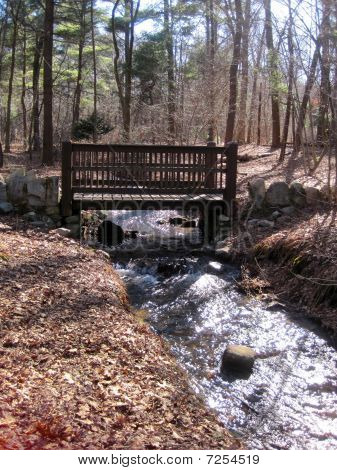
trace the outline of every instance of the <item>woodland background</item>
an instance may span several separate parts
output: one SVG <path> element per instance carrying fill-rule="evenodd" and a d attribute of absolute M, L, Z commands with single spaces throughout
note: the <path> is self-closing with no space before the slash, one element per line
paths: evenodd
<path fill-rule="evenodd" d="M 44 0 L 0 0 L 0 133 L 3 151 L 9 153 L 13 147 L 19 146 L 31 156 L 37 152 L 43 164 L 52 165 L 62 141 L 67 139 L 112 142 L 197 144 L 215 140 L 218 144 L 236 139 L 241 143 L 267 144 L 280 149 L 280 160 L 288 159 L 287 144 L 292 146 L 291 156 L 303 152 L 303 166 L 313 172 L 325 159 L 329 182 L 334 175 L 337 152 L 337 4 L 334 0 L 107 0 Z"/>

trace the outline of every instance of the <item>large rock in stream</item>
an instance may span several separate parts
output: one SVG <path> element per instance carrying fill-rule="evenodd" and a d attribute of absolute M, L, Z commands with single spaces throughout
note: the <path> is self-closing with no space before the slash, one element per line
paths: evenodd
<path fill-rule="evenodd" d="M 122 228 L 118 225 L 113 223 L 112 221 L 107 220 L 102 222 L 98 228 L 97 240 L 101 244 L 105 246 L 109 246 L 109 247 L 121 244 L 124 240 L 125 234 Z"/>
<path fill-rule="evenodd" d="M 251 373 L 254 363 L 256 357 L 256 353 L 252 348 L 242 345 L 228 345 L 223 355 L 221 365 L 221 373 L 225 374 L 229 372 L 234 373 L 244 374 Z"/>

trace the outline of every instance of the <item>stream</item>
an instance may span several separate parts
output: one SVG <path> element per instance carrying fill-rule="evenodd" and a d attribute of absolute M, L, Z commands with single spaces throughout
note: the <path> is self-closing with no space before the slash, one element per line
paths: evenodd
<path fill-rule="evenodd" d="M 172 352 L 189 375 L 191 386 L 217 414 L 226 427 L 251 449 L 337 449 L 337 380 L 336 375 L 337 351 L 315 322 L 305 319 L 284 310 L 281 306 L 270 310 L 266 304 L 243 294 L 237 287 L 238 271 L 235 267 L 217 261 L 207 256 L 184 252 L 186 233 L 165 223 L 172 214 L 117 212 L 108 217 L 125 229 L 140 231 L 137 239 L 152 246 L 154 239 L 160 238 L 161 250 L 157 252 L 132 250 L 132 241 L 127 241 L 113 259 L 115 268 L 126 283 L 133 308 L 147 310 L 147 320 L 155 332 L 161 335 L 169 342 Z M 227 344 L 240 344 L 252 347 L 258 355 L 251 375 L 246 379 L 221 375 L 219 371 L 220 360 Z M 187 233 L 191 244 L 196 242 L 198 230 L 191 230 Z M 172 240 L 176 251 L 172 255 L 167 248 Z"/>

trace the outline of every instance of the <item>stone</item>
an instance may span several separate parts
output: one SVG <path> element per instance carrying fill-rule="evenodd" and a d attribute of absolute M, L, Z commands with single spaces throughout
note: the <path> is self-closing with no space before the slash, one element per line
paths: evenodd
<path fill-rule="evenodd" d="M 253 368 L 256 356 L 256 352 L 252 348 L 242 345 L 228 345 L 222 357 L 221 366 L 221 373 L 232 372 L 240 372 L 244 373 L 247 372 L 251 372 Z"/>
<path fill-rule="evenodd" d="M 36 228 L 46 228 L 46 223 L 43 221 L 34 221 L 30 223 L 32 224 L 31 225 Z"/>
<path fill-rule="evenodd" d="M 70 230 L 63 227 L 62 227 L 55 229 L 53 232 L 63 237 L 69 238 L 71 236 L 71 232 Z"/>
<path fill-rule="evenodd" d="M 0 202 L 7 202 L 7 186 L 4 179 L 2 175 L 0 175 Z"/>
<path fill-rule="evenodd" d="M 265 200 L 266 193 L 265 180 L 262 178 L 257 178 L 252 181 L 248 183 L 248 190 L 252 201 L 258 209 L 261 209 Z"/>
<path fill-rule="evenodd" d="M 31 212 L 28 212 L 23 215 L 23 219 L 29 222 L 32 222 L 37 221 L 38 217 L 36 213 L 33 211 L 29 211 Z"/>
<path fill-rule="evenodd" d="M 273 228 L 275 225 L 274 221 L 270 221 L 265 219 L 252 219 L 248 221 L 248 227 L 254 227 L 269 228 Z"/>
<path fill-rule="evenodd" d="M 306 201 L 308 205 L 315 205 L 319 204 L 322 200 L 322 195 L 319 189 L 314 187 L 305 187 L 306 197 Z"/>
<path fill-rule="evenodd" d="M 219 248 L 216 248 L 215 253 L 216 257 L 219 259 L 224 260 L 226 261 L 231 260 L 232 254 L 232 250 L 230 246 L 223 246 Z"/>
<path fill-rule="evenodd" d="M 298 207 L 304 207 L 306 204 L 306 193 L 304 188 L 302 184 L 297 182 L 294 182 L 290 184 L 289 191 L 290 200 L 292 204 Z"/>
<path fill-rule="evenodd" d="M 75 224 L 68 224 L 67 223 L 66 228 L 71 231 L 70 232 L 72 237 L 77 238 L 80 236 L 80 224 L 75 223 L 77 224 Z"/>
<path fill-rule="evenodd" d="M 73 216 L 66 217 L 65 220 L 65 224 L 69 225 L 74 224 L 78 224 L 80 221 L 80 216 L 76 215 L 71 215 Z"/>
<path fill-rule="evenodd" d="M 266 202 L 269 206 L 274 207 L 281 207 L 290 205 L 290 193 L 289 186 L 284 182 L 273 182 L 269 187 L 266 193 Z"/>
<path fill-rule="evenodd" d="M 177 226 L 181 226 L 181 225 L 189 220 L 185 217 L 180 216 L 176 216 L 169 219 L 169 224 L 172 225 Z"/>
<path fill-rule="evenodd" d="M 60 216 L 60 210 L 59 206 L 49 206 L 44 209 L 45 214 L 49 216 Z"/>
<path fill-rule="evenodd" d="M 21 205 L 25 205 L 27 198 L 27 190 L 26 177 L 19 173 L 13 172 L 9 177 L 7 181 L 7 194 L 8 200 L 14 204 Z"/>
<path fill-rule="evenodd" d="M 332 198 L 333 192 L 331 187 L 327 184 L 320 189 L 320 190 L 322 197 L 325 200 L 330 200 Z"/>
<path fill-rule="evenodd" d="M 291 216 L 294 215 L 295 211 L 295 208 L 292 206 L 287 206 L 285 207 L 284 207 L 280 209 L 283 215 Z"/>
<path fill-rule="evenodd" d="M 282 212 L 278 211 L 274 211 L 271 215 L 271 219 L 274 220 L 275 220 L 281 216 L 282 214 Z"/>
<path fill-rule="evenodd" d="M 120 244 L 124 241 L 125 235 L 124 231 L 120 226 L 113 223 L 112 221 L 106 220 L 99 225 L 98 230 L 97 239 L 99 243 L 105 246 L 114 246 Z"/>
<path fill-rule="evenodd" d="M 8 214 L 14 211 L 14 208 L 12 204 L 8 202 L 1 202 L 0 205 L 0 214 Z"/>

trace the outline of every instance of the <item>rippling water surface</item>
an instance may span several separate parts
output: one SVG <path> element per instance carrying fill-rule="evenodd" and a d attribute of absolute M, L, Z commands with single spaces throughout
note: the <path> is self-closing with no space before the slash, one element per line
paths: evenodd
<path fill-rule="evenodd" d="M 179 361 L 188 372 L 194 389 L 202 395 L 209 406 L 216 410 L 226 427 L 242 438 L 250 448 L 337 449 L 337 383 L 336 376 L 337 352 L 315 323 L 308 320 L 299 321 L 283 310 L 269 311 L 263 303 L 248 298 L 238 291 L 236 284 L 238 273 L 233 267 L 205 257 L 196 258 L 189 255 L 176 257 L 160 255 L 153 257 L 133 258 L 132 252 L 127 260 L 114 264 L 125 281 L 134 307 L 149 310 L 148 321 L 156 332 L 167 339 Z M 253 347 L 259 356 L 255 363 L 253 372 L 247 380 L 220 376 L 219 369 L 220 358 L 228 343 L 241 344 Z M 129 229 L 133 229 L 130 214 L 128 216 Z"/>

